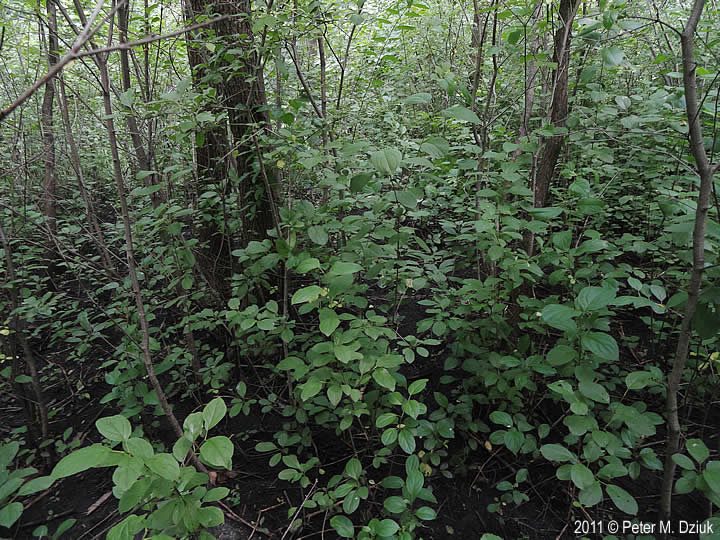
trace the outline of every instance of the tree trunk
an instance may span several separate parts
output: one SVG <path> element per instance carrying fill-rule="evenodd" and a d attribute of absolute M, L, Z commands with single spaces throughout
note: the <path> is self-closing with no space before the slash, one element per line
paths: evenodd
<path fill-rule="evenodd" d="M 688 288 L 688 297 L 675 354 L 672 370 L 668 377 L 666 401 L 667 439 L 665 454 L 664 474 L 661 495 L 661 512 L 664 519 L 669 519 L 671 515 L 672 493 L 676 466 L 672 456 L 679 451 L 681 428 L 678 412 L 678 394 L 687 362 L 692 332 L 691 324 L 697 307 L 705 264 L 704 255 L 705 248 L 706 218 L 710 206 L 714 172 L 718 168 L 710 163 L 704 146 L 696 80 L 696 65 L 694 57 L 694 35 L 704 8 L 705 0 L 695 0 L 690 16 L 681 35 L 682 57 L 687 120 L 689 127 L 690 149 L 695 160 L 700 181 L 693 233 L 693 262 L 690 281 Z"/>
<path fill-rule="evenodd" d="M 568 109 L 568 82 L 572 23 L 581 0 L 561 0 L 559 10 L 559 23 L 555 34 L 553 59 L 557 67 L 554 73 L 549 115 L 550 123 L 556 128 L 561 128 L 565 126 Z M 555 169 L 564 139 L 564 135 L 554 135 L 545 140 L 540 150 L 534 181 L 534 207 L 546 207 L 550 187 L 553 179 Z"/>
<path fill-rule="evenodd" d="M 130 135 L 138 169 L 142 171 L 151 171 L 151 166 L 150 159 L 145 149 L 140 132 L 137 119 L 133 111 L 127 111 L 125 115 L 127 128 Z M 129 2 L 122 2 L 118 8 L 118 21 L 119 39 L 122 44 L 128 41 Z M 130 68 L 129 53 L 127 49 L 122 49 L 119 51 L 120 57 L 120 67 L 123 92 L 129 91 L 132 87 Z M 157 184 L 157 179 L 155 173 L 144 177 L 144 183 L 147 187 Z M 157 208 L 161 202 L 161 195 L 156 192 L 151 194 L 151 199 L 153 208 Z"/>
<path fill-rule="evenodd" d="M 43 146 L 44 170 L 41 204 L 41 209 L 46 219 L 49 230 L 52 235 L 57 234 L 57 198 L 55 144 L 53 128 L 53 115 L 55 91 L 55 77 L 49 77 L 44 86 L 44 92 L 41 109 L 41 122 Z M 57 18 L 55 0 L 47 0 L 47 52 L 48 66 L 50 70 L 57 64 L 59 47 L 57 31 Z"/>
<path fill-rule="evenodd" d="M 266 126 L 268 121 L 263 77 L 259 56 L 254 47 L 251 20 L 251 8 L 249 0 L 228 1 L 224 0 L 187 0 L 185 14 L 188 24 L 200 14 L 227 15 L 231 17 L 215 23 L 206 31 L 195 32 L 188 44 L 188 55 L 195 86 L 211 85 L 216 91 L 216 105 L 209 111 L 216 114 L 227 111 L 228 124 L 214 123 L 211 127 L 198 131 L 196 153 L 199 181 L 198 194 L 212 187 L 219 192 L 224 208 L 229 198 L 229 171 L 235 167 L 240 183 L 239 202 L 243 219 L 242 242 L 265 237 L 266 231 L 274 226 L 275 182 L 265 182 L 256 166 L 257 150 L 254 142 L 257 126 Z M 197 234 L 204 247 L 200 254 L 201 264 L 208 282 L 226 298 L 229 293 L 229 280 L 232 270 L 230 238 L 225 226 L 215 219 L 203 223 Z M 244 57 L 230 63 L 216 49 L 214 58 L 208 57 L 208 50 L 205 46 L 210 33 L 220 40 L 219 46 L 244 50 Z"/>

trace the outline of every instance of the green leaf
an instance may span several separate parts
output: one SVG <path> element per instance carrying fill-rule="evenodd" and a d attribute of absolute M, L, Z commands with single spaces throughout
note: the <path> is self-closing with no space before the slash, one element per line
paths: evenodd
<path fill-rule="evenodd" d="M 716 494 L 720 494 L 720 462 L 716 461 L 712 461 L 707 464 L 705 471 L 703 473 L 703 478 L 708 485 Z"/>
<path fill-rule="evenodd" d="M 145 463 L 150 470 L 161 477 L 171 481 L 174 481 L 178 479 L 180 474 L 180 470 L 178 462 L 171 454 L 165 453 L 160 453 L 146 460 Z"/>
<path fill-rule="evenodd" d="M 172 453 L 176 460 L 180 461 L 184 461 L 189 452 L 192 445 L 192 441 L 185 436 L 178 439 L 173 446 Z"/>
<path fill-rule="evenodd" d="M 367 173 L 362 173 L 353 177 L 350 181 L 350 190 L 353 194 L 361 192 L 373 177 Z"/>
<path fill-rule="evenodd" d="M 398 443 L 402 450 L 408 454 L 412 454 L 415 450 L 416 444 L 414 436 L 411 430 L 407 428 L 402 428 L 398 433 Z"/>
<path fill-rule="evenodd" d="M 318 259 L 313 257 L 311 257 L 302 260 L 296 267 L 295 270 L 297 273 L 304 274 L 312 270 L 317 269 L 321 267 L 320 263 Z"/>
<path fill-rule="evenodd" d="M 434 509 L 427 506 L 423 506 L 416 510 L 415 514 L 418 519 L 426 521 L 432 520 L 436 519 L 437 515 Z"/>
<path fill-rule="evenodd" d="M 224 400 L 220 397 L 216 397 L 205 406 L 202 412 L 205 430 L 208 431 L 219 423 L 225 416 L 227 412 L 227 408 Z"/>
<path fill-rule="evenodd" d="M 586 489 L 591 487 L 595 482 L 595 478 L 591 470 L 583 464 L 579 463 L 575 463 L 570 470 L 570 477 L 573 483 L 580 489 Z"/>
<path fill-rule="evenodd" d="M 581 381 L 578 386 L 580 393 L 584 396 L 596 402 L 603 403 L 610 403 L 610 397 L 606 389 L 599 383 L 587 381 Z"/>
<path fill-rule="evenodd" d="M 136 534 L 140 532 L 145 526 L 145 516 L 130 515 L 113 527 L 108 533 L 105 540 L 130 540 L 134 539 Z"/>
<path fill-rule="evenodd" d="M 602 499 L 602 491 L 601 487 L 600 482 L 595 482 L 587 488 L 580 490 L 578 499 L 580 503 L 585 507 L 591 507 L 599 503 Z"/>
<path fill-rule="evenodd" d="M 552 366 L 561 366 L 575 360 L 577 356 L 576 350 L 564 344 L 559 344 L 549 351 L 547 355 L 547 361 Z"/>
<path fill-rule="evenodd" d="M 124 416 L 118 415 L 102 418 L 96 421 L 95 425 L 99 432 L 107 439 L 114 442 L 125 441 L 130 438 L 132 432 L 132 428 L 128 420 Z"/>
<path fill-rule="evenodd" d="M 378 172 L 385 175 L 391 175 L 395 173 L 399 167 L 402 161 L 402 154 L 397 149 L 389 148 L 372 153 L 370 157 L 371 162 Z"/>
<path fill-rule="evenodd" d="M 430 93 L 422 92 L 408 96 L 402 100 L 404 104 L 409 104 L 413 105 L 420 104 L 425 104 L 430 103 L 432 99 L 432 95 Z"/>
<path fill-rule="evenodd" d="M 0 445 L 0 469 L 5 468 L 12 462 L 20 448 L 20 444 L 16 441 L 6 444 Z"/>
<path fill-rule="evenodd" d="M 229 488 L 223 487 L 217 487 L 209 490 L 203 498 L 203 502 L 216 502 L 221 500 L 225 498 L 230 492 Z"/>
<path fill-rule="evenodd" d="M 395 191 L 394 194 L 397 202 L 407 208 L 412 209 L 417 208 L 418 200 L 415 194 L 411 191 Z"/>
<path fill-rule="evenodd" d="M 614 290 L 601 287 L 585 287 L 580 292 L 575 302 L 577 308 L 583 311 L 596 311 L 604 308 L 614 300 L 616 296 Z"/>
<path fill-rule="evenodd" d="M 607 65 L 612 66 L 616 66 L 622 63 L 624 56 L 623 51 L 616 46 L 609 46 L 601 49 L 601 56 L 603 60 Z"/>
<path fill-rule="evenodd" d="M 351 458 L 347 463 L 344 471 L 346 475 L 355 480 L 359 480 L 363 470 L 362 466 L 360 462 L 357 458 Z"/>
<path fill-rule="evenodd" d="M 385 510 L 393 514 L 400 514 L 406 510 L 407 506 L 407 501 L 401 497 L 397 496 L 393 496 L 386 498 L 383 504 Z"/>
<path fill-rule="evenodd" d="M 18 494 L 20 496 L 24 496 L 33 494 L 38 492 L 43 491 L 50 487 L 54 482 L 55 478 L 51 476 L 44 476 L 33 479 L 26 483 L 19 489 Z"/>
<path fill-rule="evenodd" d="M 354 527 L 352 523 L 346 516 L 342 515 L 334 515 L 330 520 L 330 524 L 340 537 L 345 538 L 353 538 L 354 534 Z"/>
<path fill-rule="evenodd" d="M 628 492 L 616 485 L 608 485 L 606 488 L 606 492 L 618 509 L 628 514 L 636 515 L 638 511 L 638 506 L 636 501 Z"/>
<path fill-rule="evenodd" d="M 688 457 L 682 454 L 677 453 L 672 456 L 672 459 L 677 465 L 686 470 L 695 470 L 695 466 L 692 460 Z"/>
<path fill-rule="evenodd" d="M 696 460 L 698 464 L 701 464 L 707 460 L 710 454 L 709 450 L 705 444 L 701 439 L 694 438 L 692 439 L 688 439 L 686 443 L 686 447 L 689 454 Z"/>
<path fill-rule="evenodd" d="M 563 446 L 558 444 L 549 444 L 547 445 L 543 445 L 540 449 L 541 454 L 550 461 L 561 462 L 576 462 L 577 458 L 573 453 Z"/>
<path fill-rule="evenodd" d="M 305 287 L 295 292 L 292 297 L 291 302 L 293 305 L 316 301 L 318 299 L 323 291 L 323 289 L 316 285 L 310 285 L 312 286 Z"/>
<path fill-rule="evenodd" d="M 272 442 L 260 442 L 255 446 L 255 450 L 258 452 L 271 452 L 276 450 L 277 446 Z"/>
<path fill-rule="evenodd" d="M 495 423 L 501 425 L 505 427 L 510 427 L 514 424 L 512 418 L 507 412 L 499 411 L 493 411 L 489 416 L 490 420 Z"/>
<path fill-rule="evenodd" d="M 550 304 L 545 306 L 541 314 L 542 320 L 552 327 L 563 331 L 574 332 L 577 330 L 577 326 L 573 318 L 578 314 L 575 310 L 567 306 L 556 304 Z"/>
<path fill-rule="evenodd" d="M 303 384 L 299 386 L 301 393 L 300 398 L 303 402 L 307 401 L 319 393 L 322 388 L 323 384 L 321 380 L 316 377 L 312 377 L 307 381 Z"/>
<path fill-rule="evenodd" d="M 428 379 L 422 379 L 415 381 L 409 385 L 408 389 L 408 393 L 410 396 L 415 395 L 423 391 L 428 383 Z"/>
<path fill-rule="evenodd" d="M 394 391 L 396 386 L 396 381 L 395 379 L 386 368 L 381 368 L 373 371 L 372 377 L 379 385 L 391 391 Z"/>
<path fill-rule="evenodd" d="M 394 520 L 390 519 L 383 519 L 376 524 L 374 530 L 377 535 L 381 537 L 389 537 L 393 535 L 398 531 L 400 527 Z"/>
<path fill-rule="evenodd" d="M 397 414 L 393 413 L 385 413 L 381 415 L 376 419 L 376 427 L 380 428 L 384 428 L 393 423 L 397 422 L 398 418 Z"/>
<path fill-rule="evenodd" d="M 8 528 L 12 526 L 20 517 L 22 514 L 24 509 L 22 504 L 19 502 L 13 502 L 6 505 L 0 509 L 0 526 Z"/>
<path fill-rule="evenodd" d="M 321 226 L 310 226 L 307 232 L 309 237 L 311 241 L 318 245 L 322 246 L 328 243 L 328 234 L 325 229 Z"/>
<path fill-rule="evenodd" d="M 330 269 L 329 273 L 334 276 L 340 276 L 353 274 L 361 271 L 363 267 L 356 263 L 341 261 L 336 261 Z"/>
<path fill-rule="evenodd" d="M 125 441 L 124 446 L 127 452 L 134 456 L 144 459 L 151 457 L 154 453 L 154 449 L 150 443 L 144 439 L 135 437 Z"/>
<path fill-rule="evenodd" d="M 481 122 L 479 118 L 476 113 L 465 107 L 460 105 L 456 105 L 442 111 L 442 114 L 447 117 L 453 118 L 464 122 L 468 122 L 472 124 L 480 124 Z"/>
<path fill-rule="evenodd" d="M 230 439 L 224 436 L 217 436 L 209 439 L 200 447 L 200 457 L 203 462 L 213 467 L 220 468 L 224 468 L 230 470 L 232 467 L 232 459 L 234 452 L 234 447 Z"/>
<path fill-rule="evenodd" d="M 106 460 L 112 452 L 110 449 L 99 444 L 94 445 L 76 450 L 61 459 L 52 471 L 51 476 L 57 479 L 68 477 L 92 468 L 99 467 L 103 467 Z"/>
<path fill-rule="evenodd" d="M 646 387 L 650 384 L 656 382 L 655 376 L 651 373 L 646 371 L 639 371 L 630 373 L 626 376 L 625 381 L 628 390 L 637 390 L 642 389 Z"/>
<path fill-rule="evenodd" d="M 581 339 L 581 343 L 584 349 L 596 355 L 602 359 L 610 361 L 617 361 L 619 357 L 619 350 L 616 340 L 608 334 L 600 332 L 590 332 L 583 335 Z"/>
<path fill-rule="evenodd" d="M 204 527 L 209 528 L 216 527 L 224 523 L 224 514 L 221 509 L 214 506 L 206 506 L 208 507 L 203 507 L 198 511 L 197 520 Z"/>

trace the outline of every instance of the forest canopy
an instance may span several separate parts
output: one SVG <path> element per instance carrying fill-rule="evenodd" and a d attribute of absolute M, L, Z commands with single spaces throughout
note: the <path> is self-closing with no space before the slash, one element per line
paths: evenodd
<path fill-rule="evenodd" d="M 1 0 L 0 16 L 0 538 L 101 539 L 412 539 L 699 538 L 720 538 L 720 207 L 715 181 L 720 173 L 720 4 L 716 1 L 624 0 Z"/>

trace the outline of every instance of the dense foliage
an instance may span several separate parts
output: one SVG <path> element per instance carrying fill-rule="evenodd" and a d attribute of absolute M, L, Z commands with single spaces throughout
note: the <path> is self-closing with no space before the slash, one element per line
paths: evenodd
<path fill-rule="evenodd" d="M 599 537 L 614 531 L 576 530 L 575 521 L 684 519 L 720 527 L 719 393 L 720 379 L 720 212 L 713 178 L 719 157 L 720 7 L 716 2 L 485 0 L 464 1 L 360 0 L 113 2 L 9 0 L 0 4 L 0 322 L 3 443 L 0 447 L 0 536 L 16 538 L 214 538 L 226 533 L 224 521 L 259 538 L 514 538 Z"/>

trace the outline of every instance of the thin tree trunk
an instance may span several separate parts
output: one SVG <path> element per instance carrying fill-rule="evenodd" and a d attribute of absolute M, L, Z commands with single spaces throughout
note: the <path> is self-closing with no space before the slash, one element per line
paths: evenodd
<path fill-rule="evenodd" d="M 685 92 L 686 112 L 689 127 L 690 149 L 695 160 L 700 181 L 693 233 L 693 263 L 688 290 L 688 297 L 671 372 L 668 377 L 666 405 L 667 425 L 667 437 L 664 472 L 661 496 L 661 514 L 666 519 L 670 519 L 672 507 L 672 493 L 676 466 L 672 456 L 679 451 L 681 428 L 678 412 L 678 394 L 687 362 L 692 332 L 691 324 L 697 307 L 705 264 L 704 255 L 705 247 L 706 217 L 710 206 L 714 172 L 718 169 L 711 164 L 705 150 L 698 101 L 694 52 L 694 35 L 704 8 L 705 0 L 695 0 L 690 16 L 681 35 L 683 78 Z"/>
<path fill-rule="evenodd" d="M 11 323 L 15 338 L 20 345 L 27 368 L 29 372 L 35 401 L 38 412 L 41 435 L 43 439 L 47 439 L 49 432 L 49 422 L 48 411 L 41 384 L 37 364 L 28 340 L 26 332 L 25 321 L 18 315 L 17 310 L 21 304 L 17 291 L 16 277 L 12 247 L 3 227 L 0 222 L 0 244 L 3 248 L 5 256 L 7 281 L 10 283 L 9 292 L 13 314 Z"/>
<path fill-rule="evenodd" d="M 83 172 L 77 144 L 73 133 L 69 115 L 69 104 L 67 98 L 63 74 L 58 78 L 60 94 L 60 98 L 59 103 L 65 131 L 65 136 L 68 143 L 71 163 L 76 175 L 80 195 L 85 207 L 86 215 L 91 234 L 92 240 L 96 247 L 100 256 L 103 267 L 108 273 L 114 273 L 113 265 L 94 207 L 91 195 L 88 192 L 85 185 Z"/>
<path fill-rule="evenodd" d="M 554 74 L 549 115 L 550 122 L 554 128 L 561 128 L 565 126 L 568 109 L 568 84 L 571 38 L 571 30 L 573 22 L 580 0 L 560 0 L 558 27 L 555 34 L 553 60 L 557 66 Z M 555 135 L 545 139 L 539 154 L 533 187 L 535 207 L 542 207 L 546 205 L 560 151 L 565 138 L 563 135 Z"/>
<path fill-rule="evenodd" d="M 133 111 L 129 110 L 125 115 L 127 128 L 130 135 L 135 156 L 139 170 L 144 171 L 151 171 L 151 166 L 149 156 L 145 149 L 140 132 L 137 119 Z M 128 92 L 132 87 L 130 69 L 129 52 L 126 48 L 119 51 L 120 59 L 120 71 L 123 91 Z M 121 43 L 127 43 L 128 37 L 129 5 L 127 1 L 121 3 L 118 9 L 118 23 L 119 39 Z M 154 173 L 144 177 L 144 183 L 147 187 L 157 184 L 157 179 Z M 161 198 L 160 194 L 156 192 L 151 194 L 151 200 L 153 208 L 157 208 L 161 202 Z"/>
<path fill-rule="evenodd" d="M 53 128 L 53 117 L 55 90 L 55 77 L 50 77 L 45 83 L 41 111 L 41 121 L 44 162 L 44 174 L 42 191 L 41 208 L 46 219 L 50 234 L 57 235 L 57 196 L 55 142 Z M 47 51 L 48 67 L 51 71 L 58 61 L 58 51 L 59 47 L 57 31 L 57 13 L 55 0 L 47 0 L 46 4 L 47 14 Z"/>

